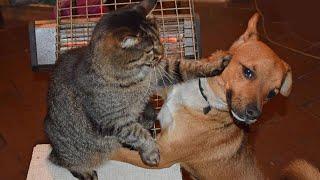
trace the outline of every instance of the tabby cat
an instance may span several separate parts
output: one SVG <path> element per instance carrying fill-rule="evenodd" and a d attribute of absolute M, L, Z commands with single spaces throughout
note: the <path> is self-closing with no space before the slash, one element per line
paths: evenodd
<path fill-rule="evenodd" d="M 45 121 L 45 129 L 53 147 L 50 157 L 51 162 L 66 168 L 76 177 L 80 179 L 97 179 L 97 173 L 93 169 L 108 159 L 111 153 L 124 145 L 130 146 L 139 151 L 143 161 L 150 165 L 157 165 L 160 158 L 157 144 L 148 131 L 138 121 L 140 114 L 147 104 L 149 97 L 156 88 L 198 77 L 218 75 L 228 63 L 231 57 L 227 53 L 221 52 L 219 58 L 212 62 L 207 60 L 195 61 L 190 61 L 178 59 L 163 59 L 163 49 L 154 20 L 146 17 L 156 4 L 156 0 L 144 0 L 139 4 L 132 7 L 115 11 L 103 16 L 94 29 L 90 43 L 84 47 L 68 51 L 60 56 L 53 74 L 48 93 L 48 111 Z"/>

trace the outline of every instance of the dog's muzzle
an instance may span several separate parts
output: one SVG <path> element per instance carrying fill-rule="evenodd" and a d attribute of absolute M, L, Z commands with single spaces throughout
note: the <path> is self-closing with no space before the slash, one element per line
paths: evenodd
<path fill-rule="evenodd" d="M 251 124 L 257 121 L 257 118 L 261 115 L 261 111 L 254 102 L 247 105 L 246 106 L 244 111 L 242 112 L 240 112 L 232 106 L 232 94 L 233 96 L 232 90 L 228 89 L 226 93 L 226 98 L 228 106 L 231 112 L 231 114 L 234 118 L 236 120 L 240 122 L 242 122 L 246 124 Z"/>
<path fill-rule="evenodd" d="M 251 124 L 257 121 L 257 119 L 248 119 L 244 117 L 243 118 L 238 115 L 232 110 L 231 109 L 231 113 L 234 118 L 238 121 L 248 124 Z"/>

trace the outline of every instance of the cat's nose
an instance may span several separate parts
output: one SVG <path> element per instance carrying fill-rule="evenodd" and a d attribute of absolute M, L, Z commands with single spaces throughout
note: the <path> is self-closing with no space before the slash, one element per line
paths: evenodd
<path fill-rule="evenodd" d="M 164 52 L 164 46 L 162 45 L 155 45 L 154 48 L 155 54 L 162 55 Z"/>
<path fill-rule="evenodd" d="M 148 53 L 154 50 L 154 49 L 153 45 L 152 45 L 145 47 L 144 50 L 147 54 Z"/>

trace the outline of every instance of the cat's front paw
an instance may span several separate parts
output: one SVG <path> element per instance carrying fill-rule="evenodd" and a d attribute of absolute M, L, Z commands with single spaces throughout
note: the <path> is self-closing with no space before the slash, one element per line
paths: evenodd
<path fill-rule="evenodd" d="M 143 160 L 143 162 L 150 166 L 155 166 L 159 164 L 160 160 L 160 154 L 159 150 L 157 146 L 153 147 L 155 148 L 145 151 L 140 151 L 140 155 L 142 160 Z"/>
<path fill-rule="evenodd" d="M 230 62 L 232 58 L 232 56 L 229 52 L 225 51 L 218 51 L 214 53 L 209 57 L 209 61 L 214 64 L 215 64 L 212 71 L 211 72 L 211 76 L 215 76 L 220 74 L 225 68 L 226 67 L 227 67 Z"/>
<path fill-rule="evenodd" d="M 221 67 L 222 71 L 225 67 L 227 67 L 230 62 L 232 58 L 232 55 L 230 54 L 226 54 L 225 56 L 221 57 L 220 62 L 221 60 Z"/>

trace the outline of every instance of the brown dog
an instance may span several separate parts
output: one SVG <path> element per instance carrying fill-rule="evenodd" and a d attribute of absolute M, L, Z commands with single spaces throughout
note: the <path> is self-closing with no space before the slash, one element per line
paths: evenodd
<path fill-rule="evenodd" d="M 264 178 L 248 148 L 244 131 L 236 123 L 252 124 L 261 115 L 263 105 L 279 92 L 286 97 L 290 94 L 292 83 L 292 76 L 290 67 L 282 60 L 267 46 L 262 42 L 258 40 L 256 25 L 258 21 L 258 14 L 256 14 L 250 19 L 246 32 L 231 46 L 230 51 L 233 55 L 233 59 L 221 75 L 212 78 L 196 80 L 183 84 L 174 87 L 169 94 L 165 104 L 160 112 L 158 117 L 161 123 L 162 133 L 156 138 L 160 148 L 161 158 L 160 164 L 155 168 L 161 168 L 168 167 L 175 163 L 179 163 L 195 177 L 199 179 L 264 179 Z M 112 159 L 123 161 L 142 167 L 149 168 L 141 160 L 138 152 L 122 149 L 114 155 Z M 307 164 L 305 167 L 305 172 L 309 169 L 320 179 L 319 172 Z M 297 169 L 297 163 L 291 166 L 293 169 Z"/>

